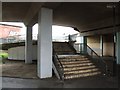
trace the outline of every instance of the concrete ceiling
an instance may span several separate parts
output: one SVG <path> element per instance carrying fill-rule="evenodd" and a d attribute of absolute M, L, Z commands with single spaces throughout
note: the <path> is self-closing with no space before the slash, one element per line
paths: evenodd
<path fill-rule="evenodd" d="M 69 26 L 77 28 L 81 32 L 92 30 L 98 28 L 105 27 L 113 25 L 113 9 L 109 8 L 107 8 L 107 4 L 108 5 L 113 3 L 107 2 L 72 2 L 50 2 L 46 3 L 42 2 L 37 3 L 29 2 L 24 3 L 16 2 L 15 3 L 11 2 L 4 2 L 5 3 L 2 3 L 3 9 L 2 13 L 2 17 L 3 21 L 25 22 L 23 23 L 28 24 L 33 24 L 37 23 L 38 19 L 38 12 L 42 6 L 43 7 L 54 9 L 53 10 L 53 24 L 58 25 Z M 116 16 L 119 16 L 120 14 L 116 9 Z"/>
<path fill-rule="evenodd" d="M 2 19 L 3 21 L 7 21 L 10 22 L 8 21 L 12 22 L 10 21 L 17 22 L 23 22 L 23 20 L 25 16 L 28 11 L 28 10 L 30 7 L 31 3 L 2 3 Z"/>
<path fill-rule="evenodd" d="M 113 14 L 113 10 L 112 9 L 108 9 L 107 6 L 110 3 L 62 3 L 61 6 L 54 11 L 54 23 L 57 24 L 63 25 L 67 25 L 71 26 L 76 27 L 80 30 L 82 31 L 86 30 L 93 29 L 92 26 L 94 26 L 90 24 L 94 23 L 98 23 L 97 22 L 111 18 L 112 18 Z M 62 23 L 59 23 L 60 22 Z"/>

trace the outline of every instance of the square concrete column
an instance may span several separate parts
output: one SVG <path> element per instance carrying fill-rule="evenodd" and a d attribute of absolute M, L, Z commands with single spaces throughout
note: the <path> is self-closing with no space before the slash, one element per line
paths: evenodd
<path fill-rule="evenodd" d="M 85 50 L 83 50 L 86 55 L 87 51 L 87 37 L 85 35 L 83 38 L 83 46 L 84 44 L 83 49 Z"/>
<path fill-rule="evenodd" d="M 32 26 L 27 26 L 26 35 L 25 49 L 25 63 L 28 64 L 32 63 Z"/>
<path fill-rule="evenodd" d="M 116 36 L 117 36 L 116 49 L 116 54 L 117 60 L 117 64 L 120 64 L 120 32 L 117 32 Z"/>
<path fill-rule="evenodd" d="M 103 35 L 101 35 L 100 38 L 100 56 L 103 57 Z"/>
<path fill-rule="evenodd" d="M 39 27 L 38 32 L 38 58 L 37 67 L 38 77 L 43 78 L 53 77 L 52 76 L 52 10 L 50 9 L 45 8 L 41 8 L 40 13 L 39 11 L 38 24 L 38 29 Z"/>

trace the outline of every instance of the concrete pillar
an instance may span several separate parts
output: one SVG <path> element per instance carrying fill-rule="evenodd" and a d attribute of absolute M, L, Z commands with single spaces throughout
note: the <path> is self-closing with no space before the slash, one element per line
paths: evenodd
<path fill-rule="evenodd" d="M 28 64 L 32 63 L 32 26 L 27 26 L 26 35 L 25 49 L 25 63 Z"/>
<path fill-rule="evenodd" d="M 53 77 L 52 76 L 52 10 L 50 9 L 45 8 L 41 8 L 40 13 L 39 11 L 38 22 L 38 28 L 39 26 L 38 33 L 38 61 L 37 65 L 38 63 L 37 67 L 38 77 L 43 78 Z"/>
<path fill-rule="evenodd" d="M 113 41 L 113 48 L 114 46 L 113 50 L 114 48 L 113 55 L 115 60 L 116 58 L 116 32 L 113 37 L 115 37 L 113 39 L 114 43 Z"/>
<path fill-rule="evenodd" d="M 87 37 L 85 36 L 83 37 L 83 41 L 84 45 L 83 43 L 84 47 L 83 45 L 85 55 L 87 52 Z"/>
<path fill-rule="evenodd" d="M 117 64 L 120 64 L 120 32 L 117 32 L 116 36 L 117 36 L 116 49 L 116 54 L 117 60 Z"/>
<path fill-rule="evenodd" d="M 100 56 L 103 57 L 103 35 L 101 35 L 100 38 Z"/>

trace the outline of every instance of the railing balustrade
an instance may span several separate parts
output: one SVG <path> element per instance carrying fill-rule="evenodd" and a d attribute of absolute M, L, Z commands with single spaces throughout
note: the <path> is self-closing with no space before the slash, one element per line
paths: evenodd
<path fill-rule="evenodd" d="M 57 71 L 58 71 L 59 76 L 61 80 L 64 80 L 64 70 L 63 66 L 60 61 L 56 52 L 53 50 L 53 62 L 55 66 Z"/>
<path fill-rule="evenodd" d="M 77 43 L 77 46 L 79 46 L 80 53 L 81 54 L 85 54 L 89 56 L 90 56 L 91 60 L 93 60 L 94 64 L 95 62 L 100 69 L 101 67 L 101 69 L 104 74 L 108 74 L 107 73 L 108 68 L 106 63 L 105 62 L 102 58 L 102 57 L 98 55 L 95 51 L 86 44 L 84 43 L 79 43 L 79 45 Z"/>

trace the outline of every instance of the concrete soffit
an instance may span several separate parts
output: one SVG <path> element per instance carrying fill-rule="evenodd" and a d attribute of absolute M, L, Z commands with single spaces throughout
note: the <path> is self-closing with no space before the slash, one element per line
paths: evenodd
<path fill-rule="evenodd" d="M 31 3 L 31 5 L 27 13 L 24 18 L 24 23 L 25 25 L 29 25 L 32 26 L 34 24 L 35 20 L 34 20 L 36 17 L 38 13 L 38 12 L 44 3 Z"/>
<path fill-rule="evenodd" d="M 120 10 L 119 12 L 120 8 L 120 3 L 117 3 L 116 11 L 114 12 L 116 12 L 116 16 L 110 18 L 97 22 L 86 25 L 86 28 L 82 30 L 84 31 L 82 31 L 78 30 L 80 31 L 80 35 L 83 36 L 97 35 L 104 34 L 113 33 L 120 32 Z"/>
<path fill-rule="evenodd" d="M 120 32 L 120 25 L 115 28 L 113 26 L 111 27 L 100 29 L 93 31 L 86 32 L 84 33 L 80 33 L 80 36 L 88 36 L 97 35 L 106 34 L 113 33 Z"/>
<path fill-rule="evenodd" d="M 47 3 L 49 2 L 42 2 L 38 3 L 39 2 L 35 3 L 31 3 L 31 5 L 27 13 L 24 18 L 24 21 L 25 25 L 29 25 L 32 26 L 36 23 L 38 22 L 38 13 L 39 11 L 42 7 L 45 8 L 53 9 L 55 11 L 57 8 L 58 7 L 61 5 L 61 2 L 56 2 L 58 3 L 53 2 Z"/>
<path fill-rule="evenodd" d="M 112 17 L 108 19 L 104 20 L 94 23 L 92 23 L 88 25 L 86 25 L 86 27 L 84 31 L 80 31 L 79 29 L 81 36 L 86 36 L 100 34 L 114 33 L 120 31 L 120 23 L 119 18 L 120 18 L 118 15 L 116 18 L 116 23 L 114 27 L 114 21 Z"/>

